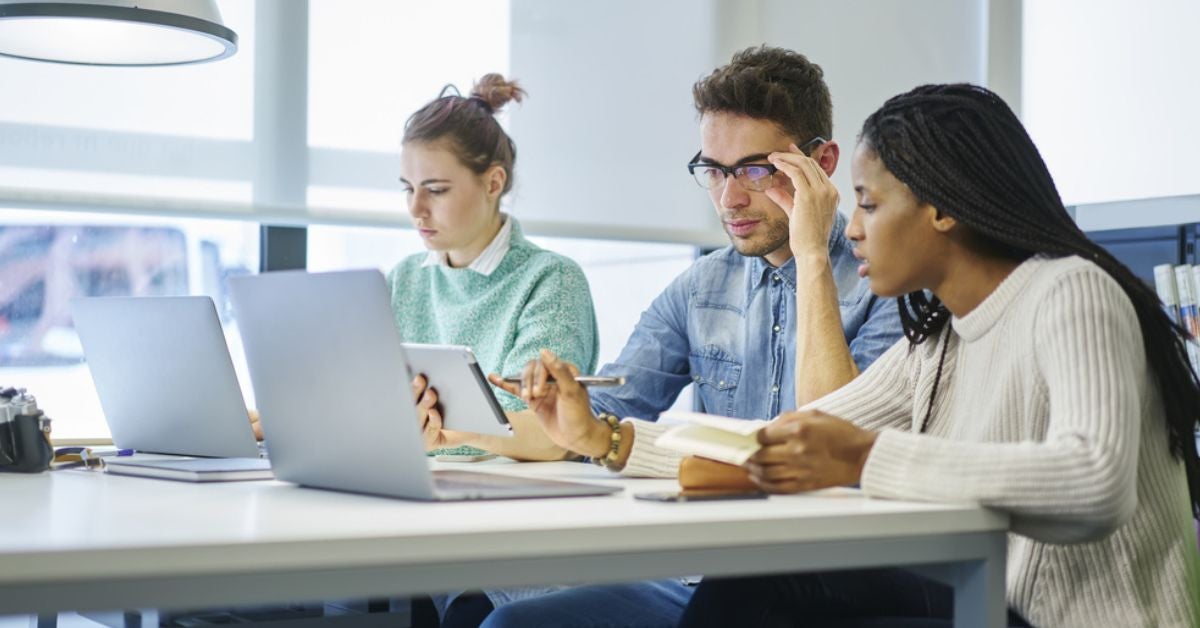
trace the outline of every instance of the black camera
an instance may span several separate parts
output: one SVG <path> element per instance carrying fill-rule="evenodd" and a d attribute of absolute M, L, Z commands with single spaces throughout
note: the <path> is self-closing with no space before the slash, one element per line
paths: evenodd
<path fill-rule="evenodd" d="M 37 406 L 36 399 L 24 389 L 0 387 L 0 471 L 35 473 L 48 469 L 54 453 L 50 443 L 50 419 Z"/>

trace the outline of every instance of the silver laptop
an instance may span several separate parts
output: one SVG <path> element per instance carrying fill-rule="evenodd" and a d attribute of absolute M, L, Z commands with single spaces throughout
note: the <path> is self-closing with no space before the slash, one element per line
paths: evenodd
<path fill-rule="evenodd" d="M 390 293 L 380 272 L 374 270 L 326 273 L 280 272 L 231 279 L 232 296 L 276 478 L 313 487 L 423 500 L 448 500 L 603 495 L 620 491 L 620 487 L 521 478 L 469 471 L 431 470 L 417 421 L 409 370 L 390 304 Z"/>
<path fill-rule="evenodd" d="M 214 304 L 209 297 L 112 297 L 72 299 L 71 305 L 75 325 L 115 446 L 141 452 L 210 457 L 259 457 L 259 448 L 249 422 L 248 413 Z"/>

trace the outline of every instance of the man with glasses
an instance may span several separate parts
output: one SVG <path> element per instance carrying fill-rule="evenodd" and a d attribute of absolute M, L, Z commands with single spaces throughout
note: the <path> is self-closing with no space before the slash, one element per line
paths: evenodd
<path fill-rule="evenodd" d="M 686 167 L 709 195 L 732 245 L 699 259 L 651 303 L 616 362 L 601 368 L 601 375 L 625 376 L 624 387 L 589 390 L 590 406 L 578 386 L 570 383 L 539 392 L 556 403 L 531 405 L 549 412 L 540 419 L 557 446 L 592 458 L 625 475 L 671 478 L 679 472 L 679 456 L 653 446 L 665 428 L 653 422 L 692 383 L 700 406 L 705 412 L 747 419 L 769 419 L 839 388 L 852 379 L 902 336 L 895 301 L 877 299 L 870 293 L 844 234 L 845 218 L 837 212 L 838 193 L 829 180 L 840 155 L 832 136 L 832 102 L 820 68 L 796 52 L 766 46 L 744 50 L 693 87 L 694 102 L 700 115 L 701 149 Z M 654 582 L 577 587 L 502 606 L 489 616 L 484 626 L 674 626 L 692 591 L 681 579 Z M 547 378 L 547 368 L 564 369 L 552 355 L 526 369 L 524 387 L 509 384 L 510 393 L 529 393 Z M 684 473 L 717 479 L 740 470 L 690 462 Z"/>

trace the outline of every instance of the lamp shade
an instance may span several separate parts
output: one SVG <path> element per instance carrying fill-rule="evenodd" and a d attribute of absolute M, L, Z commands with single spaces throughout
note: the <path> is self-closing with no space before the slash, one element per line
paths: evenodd
<path fill-rule="evenodd" d="M 35 2 L 0 0 L 0 55 L 25 59 L 72 64 L 108 66 L 159 66 L 209 62 L 230 56 L 237 51 L 237 34 L 224 25 L 214 0 L 76 0 L 69 2 Z"/>

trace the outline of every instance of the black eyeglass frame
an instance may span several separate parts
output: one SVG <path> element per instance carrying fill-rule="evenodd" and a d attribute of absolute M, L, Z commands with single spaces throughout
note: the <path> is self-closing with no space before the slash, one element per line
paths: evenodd
<path fill-rule="evenodd" d="M 700 167 L 721 171 L 723 176 L 721 186 L 731 176 L 738 178 L 739 171 L 752 167 L 759 168 L 767 168 L 766 178 L 773 176 L 779 169 L 773 165 L 765 163 L 752 163 L 727 166 L 715 163 L 698 161 L 702 152 L 700 149 L 687 164 L 688 170 L 699 186 L 705 189 L 713 189 L 703 185 L 695 176 L 695 168 Z M 810 151 L 829 141 L 820 136 L 816 136 L 799 146 L 799 151 L 807 156 L 810 155 Z"/>

